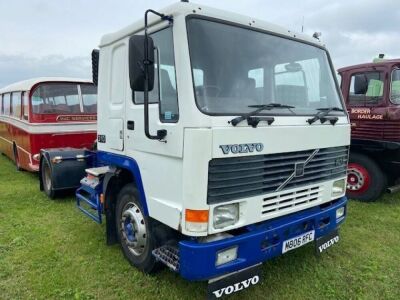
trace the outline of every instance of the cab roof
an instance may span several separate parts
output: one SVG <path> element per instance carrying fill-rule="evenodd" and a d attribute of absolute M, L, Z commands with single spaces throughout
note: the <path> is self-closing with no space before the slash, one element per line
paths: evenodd
<path fill-rule="evenodd" d="M 196 15 L 214 18 L 235 23 L 242 25 L 272 32 L 292 38 L 295 38 L 302 41 L 314 44 L 319 47 L 324 46 L 320 41 L 305 34 L 293 32 L 282 27 L 265 21 L 227 11 L 192 3 L 184 2 L 178 2 L 158 11 L 158 12 L 171 16 L 176 17 L 180 15 Z M 100 47 L 103 47 L 113 43 L 143 30 L 144 28 L 144 10 L 143 12 L 143 18 L 128 26 L 116 32 L 104 35 L 101 40 Z M 154 16 L 153 14 L 149 14 L 148 22 L 149 26 L 156 23 L 161 22 L 159 17 Z"/>
<path fill-rule="evenodd" d="M 37 77 L 39 78 L 34 78 L 14 83 L 0 89 L 0 94 L 16 91 L 26 91 L 30 90 L 33 86 L 39 83 L 50 82 L 63 82 L 84 83 L 92 83 L 92 81 L 87 79 L 83 79 L 64 77 Z"/>
<path fill-rule="evenodd" d="M 379 66 L 391 66 L 396 64 L 400 64 L 400 58 L 396 59 L 386 59 L 376 62 L 372 62 L 360 64 L 353 65 L 345 67 L 338 69 L 339 74 L 340 73 L 348 71 L 355 69 L 366 68 L 371 68 Z"/>

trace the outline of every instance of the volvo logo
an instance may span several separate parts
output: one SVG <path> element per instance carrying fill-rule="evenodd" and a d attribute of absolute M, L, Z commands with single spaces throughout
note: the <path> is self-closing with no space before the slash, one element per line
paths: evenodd
<path fill-rule="evenodd" d="M 230 153 L 234 154 L 241 153 L 251 153 L 255 151 L 260 152 L 264 149 L 264 145 L 261 143 L 250 143 L 248 144 L 239 144 L 225 145 L 221 145 L 219 146 L 223 153 L 224 154 L 226 155 Z"/>
<path fill-rule="evenodd" d="M 295 172 L 295 177 L 300 177 L 304 175 L 305 165 L 305 163 L 304 162 L 300 162 L 295 164 L 295 169 L 294 174 Z"/>
<path fill-rule="evenodd" d="M 276 191 L 280 191 L 294 178 L 304 176 L 305 168 L 308 163 L 314 158 L 319 151 L 319 149 L 317 149 L 303 162 L 299 162 L 295 163 L 293 173 L 278 187 Z"/>

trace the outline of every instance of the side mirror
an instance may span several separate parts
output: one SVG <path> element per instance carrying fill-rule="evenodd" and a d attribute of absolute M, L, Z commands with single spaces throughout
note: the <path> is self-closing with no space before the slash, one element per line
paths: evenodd
<path fill-rule="evenodd" d="M 92 60 L 92 80 L 95 86 L 98 86 L 98 77 L 99 59 L 99 50 L 95 49 L 92 52 L 91 56 Z"/>
<path fill-rule="evenodd" d="M 367 93 L 368 89 L 368 81 L 367 77 L 363 74 L 361 74 L 355 76 L 354 89 L 354 93 L 357 95 L 362 95 Z"/>
<path fill-rule="evenodd" d="M 130 86 L 133 91 L 143 92 L 145 89 L 145 56 L 145 35 L 135 35 L 130 38 L 129 43 L 129 68 Z M 154 74 L 155 70 L 154 63 L 154 43 L 151 37 L 147 37 L 147 46 L 148 54 L 147 58 L 148 74 L 148 91 L 152 91 L 154 84 Z"/>

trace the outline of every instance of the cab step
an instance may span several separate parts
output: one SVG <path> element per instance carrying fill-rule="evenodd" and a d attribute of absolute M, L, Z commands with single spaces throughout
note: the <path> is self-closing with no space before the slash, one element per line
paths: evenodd
<path fill-rule="evenodd" d="M 175 272 L 179 272 L 180 265 L 179 260 L 179 251 L 177 247 L 169 245 L 165 245 L 152 251 L 153 256 L 155 257 L 157 261 L 159 261 Z"/>
<path fill-rule="evenodd" d="M 101 202 L 102 184 L 102 178 L 104 174 L 108 172 L 108 167 L 100 167 L 98 168 L 94 168 L 86 169 L 87 176 L 80 181 L 81 187 L 77 189 L 76 194 L 77 207 L 86 215 L 101 225 L 102 221 L 103 205 Z"/>

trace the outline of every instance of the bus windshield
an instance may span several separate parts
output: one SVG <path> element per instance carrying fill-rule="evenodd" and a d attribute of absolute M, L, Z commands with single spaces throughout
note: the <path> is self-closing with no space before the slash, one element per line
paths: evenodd
<path fill-rule="evenodd" d="M 343 108 L 333 74 L 329 62 L 327 52 L 322 48 L 309 44 L 259 31 L 203 19 L 189 18 L 187 24 L 190 54 L 196 102 L 198 107 L 203 113 L 213 115 L 236 115 L 251 112 L 255 107 L 272 103 L 293 106 L 292 110 L 274 108 L 260 113 L 266 115 L 314 115 L 319 108 L 332 107 Z M 345 114 L 342 112 L 332 112 L 332 114 Z"/>
<path fill-rule="evenodd" d="M 59 115 L 70 114 L 76 115 L 77 114 L 93 114 L 97 112 L 97 92 L 96 87 L 90 84 L 62 83 L 46 83 L 38 86 L 34 91 L 32 95 L 32 112 L 35 114 L 55 114 Z"/>

